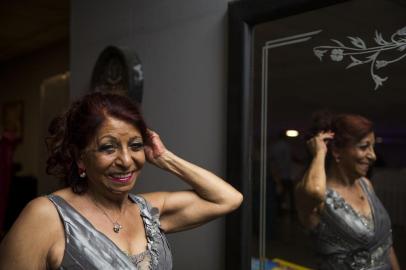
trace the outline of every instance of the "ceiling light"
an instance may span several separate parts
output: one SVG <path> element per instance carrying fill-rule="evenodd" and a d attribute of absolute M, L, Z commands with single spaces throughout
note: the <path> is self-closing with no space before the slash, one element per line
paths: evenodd
<path fill-rule="evenodd" d="M 297 137 L 299 136 L 299 132 L 296 130 L 286 130 L 286 133 L 285 133 L 287 137 Z"/>

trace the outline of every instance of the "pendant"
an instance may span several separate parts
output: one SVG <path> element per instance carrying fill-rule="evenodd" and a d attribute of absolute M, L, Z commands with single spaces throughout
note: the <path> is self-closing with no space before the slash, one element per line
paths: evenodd
<path fill-rule="evenodd" d="M 123 228 L 122 225 L 118 224 L 120 223 L 114 222 L 113 225 L 113 230 L 115 233 L 119 233 L 119 231 Z"/>

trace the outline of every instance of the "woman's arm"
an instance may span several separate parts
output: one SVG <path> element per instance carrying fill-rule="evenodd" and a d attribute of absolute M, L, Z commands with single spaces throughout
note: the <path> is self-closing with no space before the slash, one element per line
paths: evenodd
<path fill-rule="evenodd" d="M 391 265 L 391 269 L 394 270 L 400 270 L 400 266 L 398 262 L 396 254 L 393 247 L 391 247 L 389 252 L 389 256 Z"/>
<path fill-rule="evenodd" d="M 232 211 L 239 207 L 243 198 L 242 194 L 222 179 L 212 173 L 181 158 L 166 149 L 156 133 L 151 133 L 152 145 L 145 148 L 147 159 L 156 166 L 176 175 L 193 188 L 191 191 L 167 192 L 159 192 L 147 194 L 143 196 L 155 206 L 159 208 L 161 216 L 160 220 L 162 229 L 168 232 L 172 232 L 179 231 L 198 226 L 208 221 Z"/>
<path fill-rule="evenodd" d="M 40 197 L 30 202 L 24 209 L 14 224 L 1 243 L 0 248 L 0 269 L 27 270 L 33 269 L 34 270 L 50 268 L 50 262 L 49 253 L 54 242 L 57 230 L 54 229 L 58 226 L 57 220 L 58 216 L 55 208 L 46 198 Z"/>
<path fill-rule="evenodd" d="M 313 156 L 312 161 L 302 180 L 298 184 L 296 190 L 296 200 L 299 218 L 305 227 L 311 228 L 318 224 L 318 211 L 324 202 L 326 186 L 326 178 L 325 161 L 327 150 L 326 140 L 332 139 L 334 135 L 332 132 L 321 132 L 307 142 L 309 148 Z"/>

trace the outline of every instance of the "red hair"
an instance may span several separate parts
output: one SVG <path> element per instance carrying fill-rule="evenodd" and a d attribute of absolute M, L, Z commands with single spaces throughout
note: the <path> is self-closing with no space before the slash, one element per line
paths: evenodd
<path fill-rule="evenodd" d="M 63 180 L 66 186 L 70 186 L 75 193 L 81 193 L 87 190 L 87 182 L 78 176 L 78 169 L 75 160 L 75 153 L 79 153 L 84 150 L 94 137 L 102 124 L 109 116 L 122 120 L 133 125 L 139 130 L 145 143 L 149 143 L 147 132 L 147 127 L 140 111 L 139 106 L 127 97 L 121 95 L 106 93 L 94 92 L 73 103 L 64 114 L 55 118 L 51 123 L 48 130 L 50 135 L 46 139 L 49 155 L 46 169 L 47 173 L 55 176 Z"/>
<path fill-rule="evenodd" d="M 337 116 L 336 116 L 332 124 L 332 130 L 335 134 L 334 139 L 334 144 L 338 147 L 344 147 L 351 143 L 355 143 L 359 141 L 369 134 L 369 133 L 373 132 L 373 123 L 365 117 L 359 115 L 351 114 L 342 114 Z"/>
<path fill-rule="evenodd" d="M 333 142 L 336 147 L 345 147 L 351 143 L 355 143 L 359 141 L 373 131 L 373 123 L 368 119 L 360 115 L 354 114 L 347 114 L 347 113 L 335 115 L 327 111 L 318 111 L 313 116 L 313 123 L 308 136 L 309 138 L 314 136 L 318 133 L 322 131 L 331 131 L 335 133 Z"/>

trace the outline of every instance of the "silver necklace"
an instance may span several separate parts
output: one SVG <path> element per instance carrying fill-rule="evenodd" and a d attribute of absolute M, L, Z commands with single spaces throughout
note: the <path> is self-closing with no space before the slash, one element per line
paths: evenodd
<path fill-rule="evenodd" d="M 113 230 L 115 233 L 119 233 L 122 228 L 123 230 L 123 226 L 119 223 L 118 224 L 118 219 L 115 221 L 113 221 L 113 220 L 104 209 L 100 207 L 92 197 L 91 198 L 91 199 L 96 207 L 101 210 L 104 215 L 108 218 L 113 225 Z"/>

